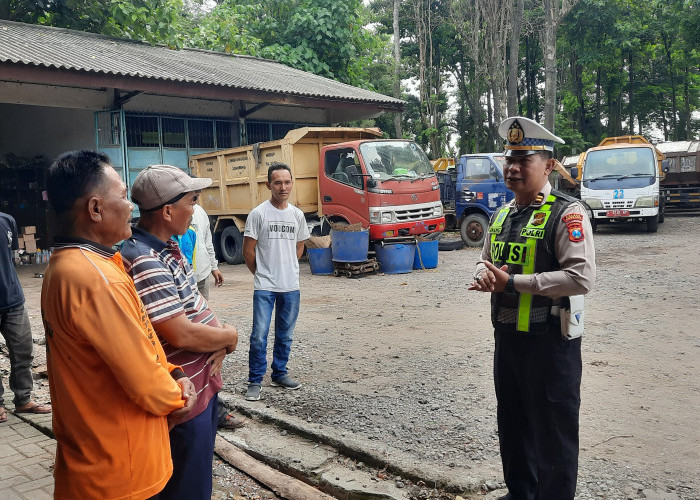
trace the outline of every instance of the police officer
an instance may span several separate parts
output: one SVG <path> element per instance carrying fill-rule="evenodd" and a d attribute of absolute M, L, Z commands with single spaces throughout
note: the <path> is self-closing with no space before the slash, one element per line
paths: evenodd
<path fill-rule="evenodd" d="M 505 481 L 509 492 L 502 499 L 525 500 L 562 500 L 575 498 L 578 463 L 578 438 L 581 372 L 581 337 L 570 339 L 561 333 L 560 308 L 568 307 L 570 296 L 580 296 L 591 290 L 595 279 L 595 257 L 591 226 L 583 206 L 575 199 L 553 190 L 547 179 L 555 165 L 553 145 L 564 141 L 530 119 L 523 117 L 509 117 L 500 124 L 498 133 L 506 140 L 504 174 L 506 186 L 515 193 L 515 198 L 494 214 L 470 290 L 491 293 L 491 313 L 495 334 L 494 377 L 498 405 L 497 414 L 500 448 Z"/>

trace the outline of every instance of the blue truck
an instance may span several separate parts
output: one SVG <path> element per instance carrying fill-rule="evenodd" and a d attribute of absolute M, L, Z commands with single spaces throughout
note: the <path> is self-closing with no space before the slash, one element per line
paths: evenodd
<path fill-rule="evenodd" d="M 503 165 L 505 158 L 502 153 L 463 154 L 453 167 L 437 171 L 441 197 L 446 223 L 446 230 L 459 231 L 463 243 L 470 247 L 481 247 L 487 234 L 488 221 L 497 208 L 514 198 L 514 193 L 506 188 L 503 176 Z"/>

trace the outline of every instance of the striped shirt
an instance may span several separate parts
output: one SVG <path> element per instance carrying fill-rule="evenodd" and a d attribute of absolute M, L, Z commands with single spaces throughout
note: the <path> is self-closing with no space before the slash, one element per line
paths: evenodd
<path fill-rule="evenodd" d="M 131 275 L 138 293 L 144 303 L 150 319 L 157 332 L 159 323 L 183 314 L 193 323 L 202 323 L 217 327 L 221 326 L 204 298 L 198 291 L 192 268 L 176 243 L 172 238 L 164 242 L 139 227 L 132 227 L 132 237 L 124 242 L 121 252 L 126 271 Z M 171 345 L 160 336 L 161 343 L 169 362 L 181 366 L 196 388 L 198 399 L 194 409 L 190 414 L 190 418 L 197 416 L 205 409 L 211 399 L 222 387 L 221 375 L 210 376 L 211 365 L 205 362 L 212 353 L 202 353 L 187 351 Z"/>

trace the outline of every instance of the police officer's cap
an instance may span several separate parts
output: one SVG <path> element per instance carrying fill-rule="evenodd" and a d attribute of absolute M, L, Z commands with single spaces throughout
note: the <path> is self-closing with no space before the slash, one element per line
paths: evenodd
<path fill-rule="evenodd" d="M 506 118 L 500 125 L 498 131 L 500 136 L 506 140 L 505 150 L 505 156 L 524 156 L 534 154 L 540 151 L 553 151 L 555 141 L 564 145 L 565 141 L 558 137 L 536 122 L 526 117 L 517 116 Z"/>

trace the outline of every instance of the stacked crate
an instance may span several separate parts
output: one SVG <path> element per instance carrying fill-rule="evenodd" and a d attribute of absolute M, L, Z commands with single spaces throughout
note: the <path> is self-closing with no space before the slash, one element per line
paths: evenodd
<path fill-rule="evenodd" d="M 21 233 L 18 240 L 19 244 L 19 249 L 25 251 L 25 253 L 32 254 L 37 252 L 36 235 L 36 226 L 23 226 L 21 229 Z"/>

